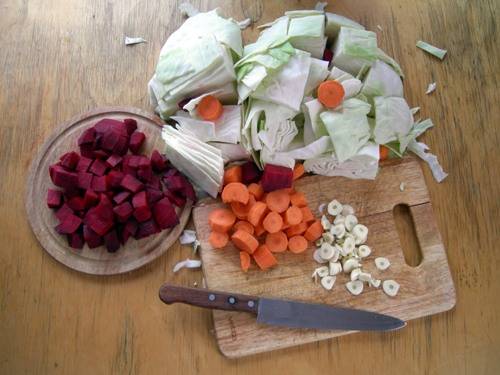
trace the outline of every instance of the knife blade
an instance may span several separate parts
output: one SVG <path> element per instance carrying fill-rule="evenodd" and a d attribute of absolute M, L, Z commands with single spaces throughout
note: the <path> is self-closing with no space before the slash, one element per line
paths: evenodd
<path fill-rule="evenodd" d="M 272 325 L 294 328 L 306 328 L 324 330 L 386 331 L 395 330 L 403 327 L 407 324 L 398 318 L 378 313 L 363 310 L 335 307 L 330 305 L 309 303 L 287 300 L 267 298 L 215 291 L 204 289 L 182 287 L 169 284 L 165 284 L 160 288 L 159 295 L 160 299 L 167 304 L 182 303 L 212 309 L 247 312 L 257 315 L 257 322 Z"/>

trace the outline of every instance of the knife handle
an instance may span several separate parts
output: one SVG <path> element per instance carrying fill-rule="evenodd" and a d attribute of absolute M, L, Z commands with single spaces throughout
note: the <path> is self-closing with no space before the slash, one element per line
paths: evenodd
<path fill-rule="evenodd" d="M 249 312 L 257 315 L 258 303 L 258 299 L 254 297 L 240 294 L 221 292 L 198 288 L 189 288 L 167 284 L 163 284 L 159 291 L 159 297 L 165 304 L 182 303 L 207 308 L 220 310 Z"/>

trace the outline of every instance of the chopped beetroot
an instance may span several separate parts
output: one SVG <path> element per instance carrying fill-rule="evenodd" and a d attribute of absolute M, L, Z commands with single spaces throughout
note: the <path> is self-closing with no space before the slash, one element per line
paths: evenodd
<path fill-rule="evenodd" d="M 114 203 L 118 205 L 124 202 L 130 197 L 131 193 L 127 191 L 123 191 L 118 193 L 113 197 L 113 199 Z"/>
<path fill-rule="evenodd" d="M 96 192 L 105 192 L 108 190 L 107 177 L 108 176 L 94 176 L 92 180 L 91 189 L 95 191 Z"/>
<path fill-rule="evenodd" d="M 115 252 L 119 249 L 120 245 L 120 243 L 117 232 L 114 229 L 110 231 L 105 235 L 104 236 L 104 242 L 108 252 Z"/>
<path fill-rule="evenodd" d="M 75 196 L 68 200 L 66 203 L 72 210 L 76 211 L 80 211 L 84 210 L 85 206 L 84 198 L 83 198 L 79 196 Z"/>
<path fill-rule="evenodd" d="M 134 216 L 139 222 L 143 222 L 151 218 L 151 211 L 148 204 L 146 193 L 145 191 L 141 191 L 133 196 L 132 201 L 132 205 L 134 208 Z"/>
<path fill-rule="evenodd" d="M 83 220 L 79 217 L 73 214 L 68 214 L 64 216 L 64 217 L 61 221 L 61 222 L 56 228 L 57 232 L 61 234 L 70 234 L 75 232 L 81 224 Z"/>
<path fill-rule="evenodd" d="M 106 118 L 97 122 L 94 126 L 94 128 L 97 134 L 101 134 L 101 135 L 109 131 L 116 131 L 117 133 L 126 135 L 126 129 L 122 121 Z"/>
<path fill-rule="evenodd" d="M 152 219 L 144 222 L 140 223 L 139 223 L 137 231 L 134 236 L 137 240 L 138 239 L 144 238 L 156 233 L 160 232 L 160 230 L 158 226 L 155 221 Z"/>
<path fill-rule="evenodd" d="M 148 167 L 140 167 L 137 171 L 137 178 L 142 181 L 142 182 L 147 183 L 152 180 L 153 172 L 151 166 L 146 166 Z"/>
<path fill-rule="evenodd" d="M 141 161 L 142 156 L 140 155 L 130 155 L 128 158 L 128 160 L 127 165 L 132 168 L 136 169 L 138 168 Z"/>
<path fill-rule="evenodd" d="M 104 150 L 98 149 L 100 150 L 95 150 L 92 152 L 93 158 L 101 160 L 103 160 L 107 159 L 110 155 L 110 153 L 109 153 Z"/>
<path fill-rule="evenodd" d="M 76 167 L 76 171 L 79 172 L 87 172 L 89 168 L 93 161 L 92 159 L 82 156 L 81 156 Z"/>
<path fill-rule="evenodd" d="M 175 209 L 167 198 L 163 198 L 154 204 L 153 208 L 153 212 L 154 218 L 156 222 L 161 229 L 171 228 L 177 225 L 179 222 Z"/>
<path fill-rule="evenodd" d="M 164 176 L 163 180 L 167 188 L 173 192 L 182 192 L 184 188 L 185 184 L 183 180 L 183 176 L 179 175 L 181 174 L 175 174 L 177 175 L 168 176 Z"/>
<path fill-rule="evenodd" d="M 186 199 L 167 189 L 167 190 L 164 191 L 164 195 L 168 198 L 170 202 L 178 207 L 183 207 L 185 204 L 186 203 Z"/>
<path fill-rule="evenodd" d="M 57 208 L 61 206 L 62 202 L 62 193 L 61 191 L 52 189 L 48 189 L 47 194 L 47 204 L 49 208 Z"/>
<path fill-rule="evenodd" d="M 122 156 L 126 154 L 128 150 L 129 146 L 129 138 L 128 136 L 120 135 L 117 142 L 112 151 L 114 153 Z"/>
<path fill-rule="evenodd" d="M 80 157 L 77 153 L 72 151 L 65 154 L 60 158 L 61 164 L 63 167 L 69 170 L 74 171 L 79 161 Z"/>
<path fill-rule="evenodd" d="M 65 170 L 62 166 L 56 165 L 52 171 L 52 181 L 55 185 L 66 189 L 77 188 L 78 186 L 78 177 L 76 173 Z"/>
<path fill-rule="evenodd" d="M 167 159 L 156 150 L 153 150 L 152 154 L 151 155 L 151 164 L 155 172 L 160 172 L 164 171 L 167 167 Z"/>
<path fill-rule="evenodd" d="M 132 215 L 134 212 L 134 210 L 132 206 L 129 202 L 125 202 L 115 207 L 114 206 L 113 210 L 119 222 L 123 223 L 127 221 Z"/>
<path fill-rule="evenodd" d="M 108 186 L 111 188 L 118 188 L 120 185 L 124 177 L 124 173 L 120 172 L 121 171 L 112 170 L 106 175 L 107 181 Z"/>
<path fill-rule="evenodd" d="M 107 169 L 107 167 L 106 163 L 101 160 L 97 159 L 92 163 L 92 164 L 89 170 L 89 172 L 97 176 L 103 176 L 105 173 Z"/>
<path fill-rule="evenodd" d="M 84 204 L 85 208 L 89 208 L 92 206 L 93 206 L 99 202 L 99 197 L 97 193 L 90 189 L 89 189 L 85 191 L 84 198 Z"/>
<path fill-rule="evenodd" d="M 122 157 L 116 154 L 112 154 L 106 161 L 107 166 L 111 168 L 114 168 L 122 162 Z"/>
<path fill-rule="evenodd" d="M 263 175 L 261 180 L 261 184 L 264 191 L 267 192 L 291 187 L 293 180 L 293 170 L 290 168 L 270 164 L 266 164 L 265 166 Z"/>
<path fill-rule="evenodd" d="M 161 183 L 160 178 L 156 175 L 153 174 L 149 182 L 146 183 L 146 186 L 152 188 L 157 189 L 161 189 Z"/>
<path fill-rule="evenodd" d="M 91 173 L 83 172 L 79 172 L 77 173 L 78 181 L 78 188 L 83 189 L 90 189 L 92 185 L 92 182 L 93 176 Z"/>
<path fill-rule="evenodd" d="M 114 130 L 109 130 L 105 132 L 104 132 L 100 141 L 100 147 L 104 150 L 106 150 L 112 152 L 117 144 L 121 135 L 120 133 Z"/>
<path fill-rule="evenodd" d="M 102 237 L 92 230 L 89 226 L 84 224 L 83 227 L 83 236 L 84 240 L 91 249 L 94 248 L 101 246 L 103 243 Z"/>
<path fill-rule="evenodd" d="M 122 229 L 119 233 L 120 235 L 120 240 L 122 244 L 125 244 L 130 237 L 135 235 L 137 231 L 138 227 L 138 222 L 133 219 L 129 219 L 125 224 Z"/>
<path fill-rule="evenodd" d="M 128 135 L 131 135 L 137 128 L 137 121 L 134 119 L 128 118 L 123 120 L 123 122 L 126 129 Z"/>
<path fill-rule="evenodd" d="M 132 193 L 136 193 L 144 188 L 144 185 L 138 180 L 133 176 L 129 174 L 126 174 L 121 183 L 120 186 L 132 192 Z"/>
<path fill-rule="evenodd" d="M 148 157 L 144 156 L 140 156 L 139 158 L 138 167 L 140 169 L 147 168 L 151 168 L 151 161 Z"/>
<path fill-rule="evenodd" d="M 84 240 L 82 234 L 81 234 L 78 232 L 73 232 L 75 233 L 69 234 L 67 235 L 68 241 L 69 246 L 76 249 L 82 249 L 84 245 Z"/>
<path fill-rule="evenodd" d="M 109 213 L 107 209 L 102 207 L 99 203 L 98 205 L 89 209 L 86 214 L 84 218 L 84 223 L 90 227 L 94 231 L 99 235 L 102 236 L 108 232 L 113 226 L 114 222 L 113 218 L 114 214 L 112 208 L 110 210 L 111 214 L 111 218 L 109 218 Z"/>
<path fill-rule="evenodd" d="M 139 151 L 145 140 L 145 134 L 141 132 L 137 131 L 135 131 L 131 134 L 129 142 L 129 148 L 132 153 L 137 154 Z"/>
<path fill-rule="evenodd" d="M 150 188 L 146 188 L 146 192 L 147 198 L 149 205 L 151 205 L 161 199 L 164 198 L 164 195 L 162 191 L 158 189 Z"/>
<path fill-rule="evenodd" d="M 92 159 L 94 158 L 94 148 L 93 144 L 89 143 L 90 144 L 82 144 L 80 147 L 79 145 L 81 157 L 84 157 Z"/>
<path fill-rule="evenodd" d="M 322 59 L 324 61 L 332 62 L 331 61 L 333 57 L 333 51 L 331 49 L 327 48 L 325 48 Z"/>
<path fill-rule="evenodd" d="M 242 182 L 246 185 L 259 181 L 261 177 L 261 172 L 254 162 L 250 161 L 247 162 L 241 165 L 242 171 Z"/>
<path fill-rule="evenodd" d="M 74 214 L 73 210 L 65 203 L 56 211 L 55 215 L 56 217 L 59 221 L 61 223 L 67 216 L 72 215 Z"/>
<path fill-rule="evenodd" d="M 86 129 L 78 139 L 78 146 L 87 145 L 93 145 L 95 141 L 96 137 L 96 132 L 93 126 L 90 128 Z"/>

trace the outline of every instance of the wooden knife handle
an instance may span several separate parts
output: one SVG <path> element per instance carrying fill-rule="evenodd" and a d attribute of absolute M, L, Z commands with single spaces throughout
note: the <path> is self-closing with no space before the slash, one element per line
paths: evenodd
<path fill-rule="evenodd" d="M 163 284 L 159 291 L 159 296 L 162 301 L 167 304 L 182 303 L 206 308 L 222 310 L 248 312 L 257 314 L 258 302 L 258 298 L 250 296 L 232 293 L 228 293 L 198 288 L 189 288 L 167 284 Z"/>

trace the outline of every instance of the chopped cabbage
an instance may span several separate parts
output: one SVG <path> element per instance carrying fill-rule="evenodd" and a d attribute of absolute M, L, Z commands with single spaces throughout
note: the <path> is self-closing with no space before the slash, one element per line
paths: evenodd
<path fill-rule="evenodd" d="M 443 60 L 447 52 L 447 50 L 441 49 L 423 41 L 419 40 L 416 44 L 417 47 L 434 56 L 442 60 Z"/>
<path fill-rule="evenodd" d="M 354 21 L 350 19 L 340 15 L 332 13 L 326 12 L 326 23 L 325 34 L 328 36 L 326 37 L 335 39 L 340 31 L 341 27 L 348 27 L 363 30 L 365 30 L 365 27 Z"/>
<path fill-rule="evenodd" d="M 310 53 L 314 58 L 322 58 L 327 41 L 327 37 L 325 35 L 325 16 L 323 12 L 319 14 L 292 18 L 289 21 L 287 36 L 288 34 L 290 43 L 296 48 Z"/>
<path fill-rule="evenodd" d="M 426 144 L 412 140 L 408 145 L 408 149 L 424 160 L 429 166 L 431 170 L 433 175 L 437 182 L 440 182 L 445 179 L 448 175 L 443 169 L 439 163 L 436 156 L 428 152 L 429 148 Z"/>
<path fill-rule="evenodd" d="M 318 85 L 322 82 L 329 76 L 328 65 L 329 65 L 328 61 L 321 60 L 314 58 L 310 58 L 310 68 L 306 83 L 304 94 L 309 96 L 313 91 L 317 89 Z"/>
<path fill-rule="evenodd" d="M 378 57 L 377 38 L 376 34 L 374 32 L 346 27 L 341 27 L 337 38 L 333 47 L 333 57 L 332 61 L 333 65 L 356 76 L 365 64 L 371 65 Z"/>
<path fill-rule="evenodd" d="M 356 96 L 360 92 L 363 85 L 361 81 L 350 74 L 334 66 L 331 71 L 328 78 L 337 81 L 342 84 L 345 93 L 343 98 L 347 99 Z"/>
<path fill-rule="evenodd" d="M 403 97 L 403 85 L 400 76 L 388 65 L 382 61 L 378 60 L 374 62 L 364 80 L 361 92 L 367 97 L 384 96 L 388 96 Z"/>
<path fill-rule="evenodd" d="M 375 142 L 379 144 L 385 144 L 398 139 L 408 134 L 413 124 L 413 117 L 410 109 L 405 99 L 398 97 L 374 97 L 375 113 L 375 127 L 373 132 Z"/>
<path fill-rule="evenodd" d="M 429 119 L 419 122 L 415 123 L 412 127 L 408 134 L 399 137 L 399 144 L 400 142 L 399 150 L 400 154 L 403 154 L 410 142 L 414 140 L 422 134 L 428 129 L 434 126 L 433 122 Z"/>

